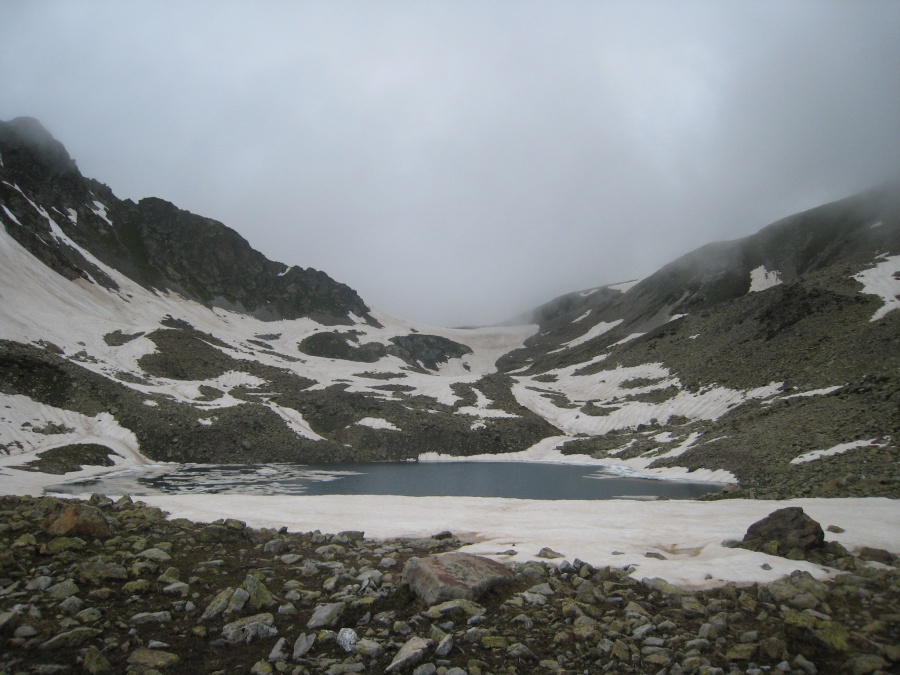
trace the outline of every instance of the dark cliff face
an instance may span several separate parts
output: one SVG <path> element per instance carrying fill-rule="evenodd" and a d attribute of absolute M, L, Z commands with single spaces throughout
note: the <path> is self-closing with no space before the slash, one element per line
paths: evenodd
<path fill-rule="evenodd" d="M 48 266 L 69 279 L 84 278 L 114 289 L 115 283 L 77 249 L 53 234 L 54 223 L 68 238 L 103 262 L 145 287 L 174 291 L 209 306 L 219 306 L 248 313 L 265 320 L 311 317 L 323 323 L 350 323 L 348 313 L 373 321 L 368 315 L 369 309 L 355 291 L 318 270 L 290 267 L 267 259 L 236 232 L 217 221 L 187 212 L 162 199 L 146 198 L 137 203 L 118 199 L 107 186 L 82 176 L 64 146 L 31 117 L 0 123 L 0 154 L 2 158 L 0 195 L 5 203 L 17 205 L 16 212 L 22 214 L 19 227 L 7 228 L 12 236 Z"/>

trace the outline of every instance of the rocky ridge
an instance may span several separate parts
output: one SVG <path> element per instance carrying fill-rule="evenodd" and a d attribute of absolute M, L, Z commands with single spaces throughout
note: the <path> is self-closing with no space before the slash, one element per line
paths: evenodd
<path fill-rule="evenodd" d="M 319 673 L 393 672 L 438 675 L 541 672 L 552 673 L 790 673 L 796 675 L 843 672 L 858 675 L 892 672 L 900 658 L 896 559 L 882 550 L 852 555 L 837 544 L 792 549 L 788 556 L 804 556 L 841 571 L 824 583 L 802 571 L 768 584 L 689 592 L 658 579 L 633 579 L 631 566 L 596 569 L 581 560 L 566 561 L 547 548 L 540 555 L 553 561 L 486 567 L 457 553 L 430 582 L 421 571 L 441 552 L 455 551 L 463 543 L 448 532 L 417 540 L 374 541 L 355 531 L 333 534 L 256 530 L 233 518 L 208 524 L 167 519 L 164 512 L 124 497 L 115 501 L 96 494 L 89 501 L 0 497 L 0 673 L 108 672 Z M 471 582 L 469 595 L 435 590 L 454 566 L 462 583 Z"/>

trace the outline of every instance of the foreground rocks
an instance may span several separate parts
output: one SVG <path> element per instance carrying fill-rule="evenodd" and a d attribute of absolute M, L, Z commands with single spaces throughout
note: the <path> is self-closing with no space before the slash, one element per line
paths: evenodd
<path fill-rule="evenodd" d="M 800 572 L 768 584 L 688 593 L 659 579 L 632 578 L 633 567 L 596 569 L 580 560 L 500 566 L 468 555 L 431 558 L 459 547 L 461 542 L 446 533 L 420 540 L 371 541 L 358 532 L 332 534 L 253 530 L 233 518 L 206 525 L 165 518 L 164 512 L 124 498 L 116 502 L 95 495 L 90 501 L 0 497 L 0 673 L 217 673 L 413 673 L 417 675 L 474 675 L 492 673 L 792 673 L 797 674 L 894 672 L 900 659 L 900 592 L 894 567 L 862 560 L 830 545 L 814 549 L 824 564 L 845 570 L 827 583 Z M 434 588 L 467 585 L 478 590 L 441 596 Z M 99 529 L 55 527 L 59 518 Z M 428 583 L 414 581 L 419 571 L 438 570 Z M 488 573 L 484 584 L 475 569 Z"/>

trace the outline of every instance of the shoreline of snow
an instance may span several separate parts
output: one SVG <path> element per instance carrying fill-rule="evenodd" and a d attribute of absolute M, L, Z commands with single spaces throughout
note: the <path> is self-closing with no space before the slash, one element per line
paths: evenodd
<path fill-rule="evenodd" d="M 783 507 L 800 506 L 824 527 L 835 525 L 845 530 L 839 534 L 828 532 L 825 538 L 838 541 L 850 550 L 864 546 L 900 551 L 900 508 L 894 500 L 878 498 L 797 499 L 788 501 L 736 500 L 705 502 L 682 500 L 660 501 L 622 500 L 572 501 L 548 501 L 462 497 L 408 497 L 355 495 L 303 496 L 278 496 L 162 495 L 142 498 L 146 503 L 167 510 L 172 516 L 208 523 L 223 517 L 238 517 L 254 528 L 286 526 L 290 531 L 337 532 L 350 529 L 365 531 L 367 537 L 379 540 L 401 537 L 426 537 L 447 529 L 469 543 L 461 550 L 503 561 L 540 560 L 535 556 L 545 545 L 561 553 L 567 561 L 578 558 L 595 566 L 635 566 L 634 577 L 659 577 L 685 588 L 710 588 L 731 582 L 741 584 L 771 582 L 799 568 L 819 578 L 831 577 L 835 571 L 813 564 L 721 545 L 724 540 L 741 540 L 750 524 Z M 666 560 L 645 557 L 646 552 L 662 553 Z"/>

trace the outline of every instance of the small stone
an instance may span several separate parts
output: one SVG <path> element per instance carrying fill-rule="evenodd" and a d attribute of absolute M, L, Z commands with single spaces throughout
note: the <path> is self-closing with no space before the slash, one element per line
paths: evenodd
<path fill-rule="evenodd" d="M 86 627 L 78 627 L 71 630 L 58 634 L 40 645 L 40 649 L 45 650 L 51 650 L 61 648 L 69 648 L 78 647 L 88 640 L 102 633 L 99 629 Z"/>
<path fill-rule="evenodd" d="M 522 659 L 530 661 L 537 661 L 538 659 L 534 652 L 522 643 L 515 643 L 507 648 L 507 655 L 511 658 L 518 659 Z"/>
<path fill-rule="evenodd" d="M 280 637 L 270 652 L 268 658 L 269 662 L 277 662 L 275 661 L 286 659 L 287 655 L 284 651 L 284 647 L 286 643 L 286 638 Z"/>
<path fill-rule="evenodd" d="M 383 652 L 383 648 L 377 641 L 367 638 L 362 638 L 354 646 L 355 653 L 368 658 L 378 658 Z"/>
<path fill-rule="evenodd" d="M 797 654 L 793 660 L 793 664 L 804 671 L 809 675 L 817 675 L 818 670 L 814 663 L 805 658 L 802 654 Z"/>
<path fill-rule="evenodd" d="M 237 620 L 224 626 L 222 630 L 222 637 L 228 642 L 234 644 L 243 642 L 248 644 L 256 639 L 276 636 L 278 631 L 274 624 L 274 616 L 269 613 L 262 613 Z"/>
<path fill-rule="evenodd" d="M 304 657 L 309 652 L 316 640 L 316 635 L 312 633 L 308 634 L 301 634 L 294 643 L 292 658 L 294 661 L 298 661 Z"/>
<path fill-rule="evenodd" d="M 166 562 L 171 560 L 171 556 L 160 548 L 153 547 L 145 550 L 137 554 L 138 557 L 155 562 Z"/>
<path fill-rule="evenodd" d="M 107 672 L 111 669 L 111 664 L 95 645 L 90 645 L 85 653 L 83 660 L 82 669 L 87 673 L 94 675 Z"/>
<path fill-rule="evenodd" d="M 250 595 L 244 588 L 237 588 L 232 595 L 225 610 L 224 614 L 231 614 L 239 612 L 244 608 Z"/>
<path fill-rule="evenodd" d="M 419 637 L 413 637 L 403 645 L 385 671 L 386 673 L 398 671 L 408 668 L 422 660 L 426 651 L 430 645 L 430 641 L 424 639 Z"/>
<path fill-rule="evenodd" d="M 234 588 L 228 587 L 218 593 L 206 608 L 201 617 L 201 621 L 213 618 L 222 614 L 228 605 L 229 601 L 234 593 Z"/>
<path fill-rule="evenodd" d="M 77 594 L 80 590 L 78 586 L 70 578 L 64 581 L 49 587 L 46 591 L 49 598 L 60 601 Z"/>
<path fill-rule="evenodd" d="M 452 634 L 446 634 L 440 641 L 434 653 L 437 658 L 444 658 L 450 654 L 454 644 L 454 639 Z"/>
<path fill-rule="evenodd" d="M 879 656 L 878 655 L 862 655 L 851 659 L 848 663 L 848 668 L 852 673 L 852 675 L 868 675 L 877 671 L 885 669 L 889 666 L 888 662 Z"/>
<path fill-rule="evenodd" d="M 355 631 L 349 628 L 342 628 L 338 633 L 336 640 L 338 646 L 346 652 L 351 652 L 355 644 L 358 642 L 359 638 Z"/>
<path fill-rule="evenodd" d="M 543 547 L 536 555 L 536 557 L 547 559 L 553 559 L 562 558 L 563 554 L 556 551 L 548 547 Z"/>
<path fill-rule="evenodd" d="M 170 612 L 166 611 L 161 611 L 157 612 L 144 612 L 135 614 L 131 618 L 132 623 L 138 624 L 155 623 L 166 623 L 171 622 L 172 618 Z"/>
<path fill-rule="evenodd" d="M 317 606 L 307 624 L 308 629 L 323 627 L 335 626 L 345 610 L 345 605 L 342 603 L 331 603 Z"/>
<path fill-rule="evenodd" d="M 133 666 L 149 670 L 164 670 L 172 667 L 178 664 L 180 660 L 179 656 L 173 653 L 157 650 L 153 650 L 145 648 L 138 648 L 131 653 L 128 658 L 128 663 Z"/>
<path fill-rule="evenodd" d="M 758 649 L 758 645 L 754 643 L 749 644 L 739 644 L 733 645 L 726 651 L 726 658 L 731 661 L 749 661 L 754 657 Z"/>

